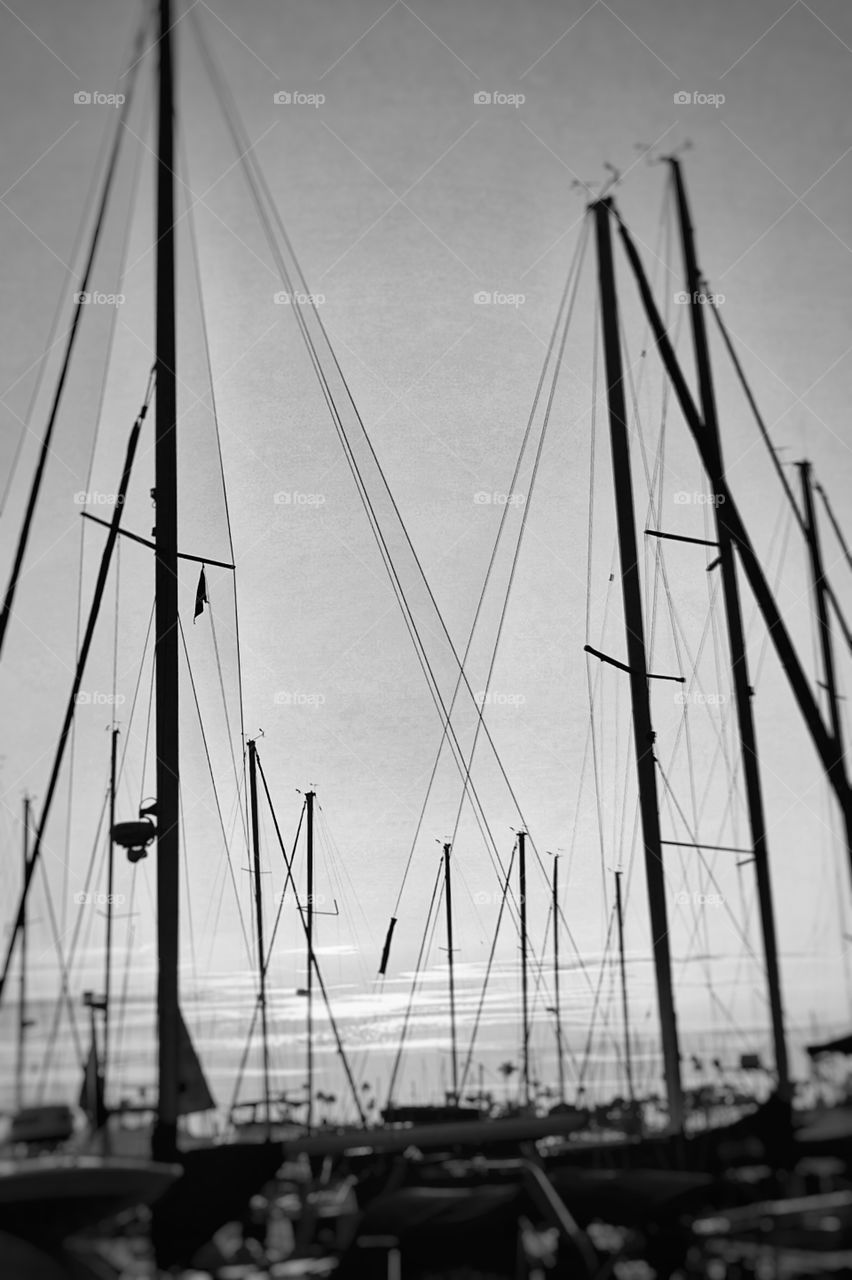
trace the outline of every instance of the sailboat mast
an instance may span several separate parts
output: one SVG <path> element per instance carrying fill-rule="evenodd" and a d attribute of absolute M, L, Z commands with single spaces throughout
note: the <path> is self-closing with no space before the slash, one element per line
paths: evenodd
<path fill-rule="evenodd" d="M 177 1150 L 179 1036 L 178 972 L 179 962 L 179 692 L 177 516 L 175 248 L 174 219 L 174 129 L 172 21 L 170 0 L 159 0 L 159 19 L 156 286 L 156 396 L 155 447 L 156 555 L 155 590 L 156 726 L 157 779 L 158 1111 L 152 1142 L 154 1159 L 173 1159 Z"/>
<path fill-rule="evenodd" d="M 737 715 L 740 749 L 747 800 L 766 967 L 774 1050 L 779 1094 L 786 1099 L 791 1095 L 785 1032 L 763 799 L 741 606 L 733 544 L 726 522 L 720 518 L 720 505 L 713 505 Z M 698 266 L 694 233 L 681 167 L 677 158 L 669 160 L 673 174 L 678 207 L 686 285 L 689 296 L 694 350 L 701 408 L 712 467 L 708 477 L 714 493 L 718 494 L 720 482 L 724 480 L 724 465 L 705 321 L 704 304 L 700 301 L 702 283 Z"/>
<path fill-rule="evenodd" d="M 114 728 L 111 735 L 108 853 L 106 920 L 105 993 L 103 1044 L 103 1073 L 105 1098 L 109 1066 L 111 1002 L 113 910 L 114 896 L 114 840 L 116 792 L 117 784 L 117 749 L 119 730 Z"/>
<path fill-rule="evenodd" d="M 455 998 L 453 931 L 451 862 L 451 845 L 448 841 L 443 847 L 447 941 L 449 985 L 452 1085 L 453 1104 L 457 1105 L 459 1101 L 456 1011 Z"/>
<path fill-rule="evenodd" d="M 27 923 L 26 906 L 24 906 L 24 913 L 21 926 L 20 943 L 19 995 L 15 1087 L 16 1108 L 20 1110 L 23 1105 L 25 1069 L 25 1039 L 27 1026 L 26 1011 L 26 967 L 27 963 L 26 946 Z M 26 880 L 29 851 L 30 802 L 29 797 L 25 794 L 23 804 L 23 863 L 24 883 Z"/>
<path fill-rule="evenodd" d="M 635 1103 L 635 1093 L 632 1066 L 632 1058 L 630 1038 L 629 1017 L 623 923 L 623 908 L 621 882 L 622 871 L 615 871 L 616 906 L 618 933 L 620 976 L 621 980 L 622 1009 L 625 1061 L 625 1070 L 630 1103 Z"/>
<path fill-rule="evenodd" d="M 603 199 L 593 206 L 596 222 L 602 322 L 623 603 L 640 808 L 662 1046 L 670 1125 L 676 1131 L 682 1130 L 684 1118 L 677 1025 L 674 1002 L 655 765 L 637 547 L 634 504 L 630 462 L 610 224 L 611 202 Z"/>
<path fill-rule="evenodd" d="M 846 842 L 852 860 L 852 789 L 833 737 L 826 726 L 797 653 L 754 549 L 744 522 L 729 487 L 724 481 L 719 494 L 725 502 L 720 514 L 737 546 L 739 559 L 767 628 L 767 633 L 773 644 L 823 767 L 841 808 Z M 708 476 L 712 466 L 711 450 L 703 422 L 692 397 L 653 295 L 633 239 L 620 219 L 620 233 L 660 357 Z"/>
<path fill-rule="evenodd" d="M 256 742 L 249 739 L 248 744 L 251 831 L 253 855 L 254 892 L 256 918 L 257 958 L 259 982 L 259 1004 L 260 1008 L 263 1066 L 263 1083 L 266 1126 L 268 1131 L 271 1118 L 266 985 L 266 966 L 263 923 L 261 869 L 260 856 L 260 839 L 258 813 Z"/>
<path fill-rule="evenodd" d="M 824 573 L 820 541 L 812 490 L 811 464 L 805 460 L 798 464 L 801 480 L 806 529 L 810 555 L 813 587 L 819 631 L 825 684 L 828 695 L 830 721 L 838 758 L 843 760 L 843 737 L 830 622 L 827 600 L 826 581 Z"/>
<path fill-rule="evenodd" d="M 552 889 L 553 937 L 553 960 L 554 1006 L 559 1098 L 561 1104 L 565 1103 L 564 1057 L 563 1052 L 561 1014 L 559 957 L 559 912 L 558 889 L 558 866 L 559 854 L 554 854 Z"/>
<path fill-rule="evenodd" d="M 308 1094 L 306 1124 L 309 1132 L 312 1126 L 314 1082 L 313 1022 L 313 928 L 314 906 L 314 811 L 315 793 L 309 790 L 306 794 L 307 891 L 306 928 L 307 952 L 307 1089 Z"/>
<path fill-rule="evenodd" d="M 521 956 L 523 1045 L 523 1055 L 522 1064 L 525 1106 L 530 1106 L 529 1038 L 528 973 L 527 900 L 526 887 L 526 832 L 520 831 L 518 835 L 520 928 Z"/>

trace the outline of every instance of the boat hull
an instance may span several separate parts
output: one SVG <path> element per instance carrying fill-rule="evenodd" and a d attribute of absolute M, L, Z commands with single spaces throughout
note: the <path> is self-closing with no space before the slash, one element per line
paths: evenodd
<path fill-rule="evenodd" d="M 180 1175 L 179 1167 L 160 1163 L 91 1156 L 38 1156 L 16 1160 L 0 1160 L 0 1232 L 45 1246 L 58 1244 L 71 1234 L 96 1225 L 134 1206 L 150 1204 L 157 1200 Z"/>

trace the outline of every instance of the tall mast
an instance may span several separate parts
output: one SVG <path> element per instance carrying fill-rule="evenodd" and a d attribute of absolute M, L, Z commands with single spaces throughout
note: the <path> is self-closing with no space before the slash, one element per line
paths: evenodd
<path fill-rule="evenodd" d="M 629 1018 L 623 924 L 623 909 L 621 883 L 622 871 L 615 871 L 616 902 L 622 1003 L 622 1012 L 625 1060 L 625 1069 L 629 1099 L 632 1104 L 635 1100 L 635 1095 L 632 1066 L 632 1056 L 630 1038 Z"/>
<path fill-rule="evenodd" d="M 313 975 L 314 860 L 314 810 L 315 792 L 307 791 L 306 798 L 307 886 L 306 930 L 307 948 L 307 1089 L 308 1095 L 306 1124 L 309 1132 L 312 1126 L 313 1108 L 314 1061 L 313 1044 L 313 1011 L 312 1007 Z"/>
<path fill-rule="evenodd" d="M 156 439 L 155 448 L 156 552 L 155 597 L 156 715 L 158 856 L 157 861 L 158 1007 L 158 1114 L 151 1145 L 155 1159 L 173 1159 L 177 1150 L 179 1028 L 178 977 L 179 953 L 179 694 L 177 516 L 175 243 L 174 228 L 174 121 L 171 0 L 160 0 L 159 15 L 157 215 L 156 266 Z"/>
<path fill-rule="evenodd" d="M 111 735 L 110 779 L 108 845 L 108 864 L 106 918 L 105 996 L 104 1015 L 103 1065 L 104 1093 L 105 1098 L 109 1068 L 111 1000 L 113 912 L 114 892 L 114 844 L 113 833 L 115 826 L 115 813 L 117 778 L 117 749 L 119 730 L 114 728 Z"/>
<path fill-rule="evenodd" d="M 841 809 L 847 846 L 852 859 L 852 794 L 842 757 L 838 757 L 835 740 L 826 726 L 804 670 L 754 549 L 744 522 L 727 482 L 716 493 L 725 500 L 720 514 L 737 546 L 740 561 L 767 627 L 767 631 L 786 675 L 816 750 Z M 659 354 L 705 469 L 709 475 L 712 465 L 711 451 L 704 425 L 681 369 L 632 238 L 624 223 L 620 220 L 620 233 Z"/>
<path fill-rule="evenodd" d="M 663 864 L 645 643 L 628 438 L 610 225 L 611 201 L 603 200 L 593 206 L 596 222 L 602 322 L 623 603 L 630 685 L 638 786 L 664 1066 L 670 1124 L 676 1132 L 683 1129 L 683 1105 L 677 1025 L 674 1004 Z"/>
<path fill-rule="evenodd" d="M 254 894 L 256 917 L 257 957 L 263 1064 L 263 1082 L 266 1126 L 268 1131 L 271 1122 L 266 981 L 266 965 L 263 924 L 261 870 L 260 857 L 260 839 L 258 813 L 256 744 L 254 740 L 248 740 L 251 832 L 253 853 Z"/>
<path fill-rule="evenodd" d="M 725 521 L 720 518 L 720 505 L 713 505 L 738 724 L 740 749 L 747 800 L 766 967 L 774 1050 L 779 1094 L 786 1099 L 791 1095 L 782 1001 L 764 808 L 741 606 L 732 538 Z M 671 159 L 679 214 L 686 285 L 690 300 L 693 340 L 701 408 L 712 467 L 707 476 L 715 494 L 725 477 L 720 434 L 705 322 L 704 305 L 699 301 L 702 283 L 697 261 L 695 240 L 681 167 L 677 159 Z"/>
<path fill-rule="evenodd" d="M 450 861 L 451 853 L 451 844 L 447 842 L 443 846 L 443 853 L 448 962 L 451 1042 L 452 1093 L 454 1106 L 459 1103 L 457 1039 L 454 970 L 452 892 L 451 869 Z"/>
<path fill-rule="evenodd" d="M 554 1008 L 557 1060 L 559 1100 L 561 1104 L 565 1103 L 564 1057 L 563 1052 L 561 1014 L 559 956 L 559 912 L 558 889 L 558 864 L 559 854 L 554 854 L 552 885 L 553 947 Z"/>
<path fill-rule="evenodd" d="M 527 939 L 526 850 L 526 832 L 520 830 L 518 834 L 520 921 L 523 1041 L 523 1063 L 522 1067 L 525 1105 L 530 1106 L 529 1035 L 528 984 L 527 959 L 528 944 Z"/>
<path fill-rule="evenodd" d="M 838 759 L 842 762 L 844 753 L 842 728 L 827 596 L 827 585 L 824 573 L 819 533 L 813 499 L 810 462 L 803 461 L 798 464 L 801 478 L 805 520 L 811 562 L 813 589 L 815 598 L 823 665 L 824 680 L 828 696 L 830 721 Z"/>
<path fill-rule="evenodd" d="M 23 1107 L 25 1068 L 25 1039 L 27 1026 L 26 1009 L 26 930 L 27 926 L 26 907 L 25 905 L 20 934 L 19 1005 L 18 1012 L 15 1090 L 16 1107 L 19 1111 Z M 29 851 L 30 801 L 26 794 L 23 803 L 23 862 L 24 882 L 26 882 Z"/>

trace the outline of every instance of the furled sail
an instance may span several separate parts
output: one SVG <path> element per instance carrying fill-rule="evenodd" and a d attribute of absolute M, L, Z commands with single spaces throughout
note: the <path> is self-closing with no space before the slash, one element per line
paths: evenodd
<path fill-rule="evenodd" d="M 182 1015 L 179 1014 L 178 1065 L 179 1114 L 186 1115 L 215 1109 L 216 1105 Z"/>

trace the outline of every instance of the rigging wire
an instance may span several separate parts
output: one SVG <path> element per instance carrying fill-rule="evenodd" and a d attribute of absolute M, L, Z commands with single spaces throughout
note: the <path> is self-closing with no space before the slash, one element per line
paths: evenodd
<path fill-rule="evenodd" d="M 236 564 L 230 506 L 226 482 L 208 326 L 204 297 L 196 221 L 194 215 L 194 202 L 188 202 L 186 212 L 201 322 L 201 326 L 210 391 L 210 404 L 213 420 L 225 514 L 230 563 Z M 245 742 L 244 702 L 236 567 L 233 572 L 234 633 L 236 652 L 240 742 Z M 226 700 L 218 645 L 213 618 L 212 604 L 209 600 L 211 631 L 215 650 L 230 750 L 238 791 L 240 787 Z M 182 167 L 187 176 L 187 186 L 191 191 L 190 174 L 183 138 L 178 142 Z M 242 763 L 243 789 L 245 789 L 246 755 L 243 751 Z M 245 813 L 241 810 L 244 821 L 244 834 L 248 846 L 248 830 L 245 821 Z"/>
<path fill-rule="evenodd" d="M 414 1001 L 414 987 L 413 987 L 401 1028 L 399 1044 L 396 1053 L 388 1087 L 386 1107 L 391 1107 L 395 1087 L 401 1061 L 404 1044 L 406 1038 Z M 437 905 L 439 901 L 439 888 L 442 882 L 442 870 L 439 866 L 428 907 L 424 929 L 415 967 L 415 974 L 420 972 L 426 951 L 430 922 L 434 910 L 437 919 Z"/>
<path fill-rule="evenodd" d="M 402 611 L 404 622 L 414 645 L 417 659 L 442 722 L 447 725 L 454 758 L 460 774 L 464 775 L 462 751 L 453 727 L 448 721 L 446 709 L 423 642 L 377 517 L 313 340 L 302 315 L 302 307 L 296 307 L 295 316 L 360 497 L 394 593 Z M 239 137 L 239 126 L 228 115 L 226 94 L 201 33 L 196 30 L 209 74 L 220 95 L 220 103 L 246 173 L 247 183 L 283 282 L 292 293 L 292 280 L 283 259 L 258 188 L 258 182 L 263 183 L 262 172 L 256 177 L 251 168 L 250 149 Z M 392 502 L 397 519 L 414 556 L 442 630 L 448 640 L 458 666 L 458 659 L 435 601 L 395 504 L 344 377 L 332 349 L 331 354 L 358 422 Z M 488 831 L 494 857 L 500 865 L 499 853 L 472 782 L 470 786 L 475 800 L 475 812 L 478 825 Z M 275 206 L 267 190 L 266 196 L 278 223 L 281 234 L 292 256 L 292 249 Z M 295 264 L 301 281 L 307 291 L 307 284 L 296 259 Z M 331 345 L 318 317 L 317 321 L 326 344 Z"/>
<path fill-rule="evenodd" d="M 63 1005 L 63 992 L 56 997 L 53 1016 L 40 1069 L 40 1081 L 39 1085 L 40 1095 L 43 1096 L 52 1063 L 58 1035 Z M 95 860 L 100 841 L 108 803 L 108 788 L 104 795 L 95 835 L 84 880 L 84 892 L 88 895 Z M 69 974 L 73 966 L 84 916 L 84 912 L 78 912 L 73 929 L 71 943 L 66 959 Z"/>
<path fill-rule="evenodd" d="M 71 326 L 67 334 L 61 367 L 54 393 L 29 494 L 23 523 L 17 544 L 13 565 L 7 586 L 0 621 L 0 653 L 2 647 L 21 573 L 57 418 L 85 303 L 85 299 L 101 236 L 125 130 L 125 122 L 132 103 L 144 38 L 150 22 L 150 15 L 146 13 L 137 33 L 133 51 L 137 56 L 122 78 L 127 78 L 125 98 L 115 123 L 111 149 L 85 266 L 81 278 Z"/>
<path fill-rule="evenodd" d="M 842 531 L 836 518 L 824 488 L 818 483 L 814 481 L 814 487 L 822 501 L 829 520 L 848 565 L 852 569 L 852 556 Z"/>
<path fill-rule="evenodd" d="M 214 771 L 196 687 L 182 620 L 178 617 L 178 625 L 195 707 L 204 748 L 205 757 L 211 781 L 217 818 L 221 829 L 227 863 L 237 907 L 237 912 L 249 962 L 251 963 L 252 953 L 243 916 L 239 892 L 234 872 L 233 865 L 215 779 Z"/>
<path fill-rule="evenodd" d="M 95 456 L 100 435 L 107 389 L 108 371 L 114 348 L 118 324 L 118 307 L 112 307 L 94 421 L 94 427 L 83 485 L 84 492 L 90 491 Z M 63 905 L 61 925 L 65 928 L 68 897 L 68 884 L 76 756 L 77 720 L 72 723 L 69 745 L 68 788 L 66 811 L 65 867 L 62 890 Z M 75 658 L 79 650 L 83 621 L 83 587 L 87 521 L 80 520 L 74 650 Z M 128 214 L 124 228 L 119 252 L 115 294 L 121 294 L 124 278 L 133 218 Z M 142 147 L 137 145 L 134 169 L 131 177 L 127 211 L 132 211 L 136 204 L 142 165 Z M 113 663 L 113 681 L 114 687 L 117 670 L 117 639 L 119 596 L 119 576 L 121 543 L 120 539 L 116 549 L 116 599 L 115 636 Z M 115 723 L 115 700 L 113 699 L 113 727 Z"/>
<path fill-rule="evenodd" d="M 555 349 L 575 271 L 578 279 L 587 241 L 588 223 L 584 223 L 584 233 L 578 241 L 575 255 L 568 272 L 536 388 L 526 427 L 507 492 L 514 493 L 528 444 L 550 361 Z M 462 668 L 466 667 L 496 562 L 509 512 L 509 504 L 502 507 L 499 524 L 480 591 L 461 663 Z M 392 915 L 398 916 L 400 904 L 448 732 L 444 727 L 403 872 L 402 878 Z M 505 595 L 505 603 L 493 647 L 488 679 L 485 688 L 487 692 L 497 653 L 512 583 L 511 577 Z M 452 716 L 462 683 L 462 674 L 460 670 L 449 705 L 448 717 Z M 465 768 L 465 784 L 469 777 L 477 740 L 475 736 Z M 450 843 L 456 838 L 461 809 L 466 791 L 465 786 Z M 518 549 L 523 536 L 523 524 L 516 545 Z M 542 438 L 546 427 L 542 427 Z M 569 314 L 573 307 L 572 298 Z"/>
<path fill-rule="evenodd" d="M 509 862 L 499 908 L 497 921 L 494 932 L 486 968 L 486 972 L 471 1032 L 471 1036 L 464 1064 L 461 1073 L 459 1091 L 463 1093 L 472 1061 L 475 1043 L 484 1006 L 487 988 L 487 981 L 491 971 L 495 957 L 499 932 L 507 899 L 507 892 L 511 881 L 511 877 L 518 845 L 516 840 Z"/>
<path fill-rule="evenodd" d="M 288 861 L 268 786 L 259 755 L 256 755 L 258 770 L 263 785 L 269 811 L 287 870 L 287 877 L 292 889 L 308 947 L 308 963 L 312 966 L 318 982 L 334 1037 L 338 1054 L 347 1079 L 361 1124 L 366 1127 L 367 1122 L 334 1014 L 326 986 L 314 948 L 308 936 L 307 923 L 292 872 L 292 858 Z M 268 962 L 268 956 L 263 958 L 264 971 Z"/>
<path fill-rule="evenodd" d="M 48 364 L 48 357 L 53 348 L 62 339 L 57 337 L 60 320 L 65 310 L 66 300 L 65 289 L 61 288 L 48 332 L 41 353 L 15 381 L 4 391 L 4 399 L 33 368 L 37 365 L 37 374 L 24 417 L 17 420 L 22 424 L 0 500 L 0 518 L 4 513 L 21 457 L 24 441 L 29 432 L 35 408 L 40 394 Z M 102 174 L 107 153 L 111 149 L 110 138 L 115 142 L 115 135 L 108 126 L 103 132 L 93 172 L 94 176 L 89 185 L 75 233 L 70 255 L 71 271 L 79 256 L 85 230 L 91 217 L 98 188 L 97 176 Z M 131 43 L 127 57 L 122 60 L 122 66 L 129 63 L 139 36 Z M 14 412 L 4 402 L 4 407 L 15 416 Z M 145 19 L 145 31 L 150 19 Z M 62 337 L 67 338 L 69 330 Z"/>
<path fill-rule="evenodd" d="M 579 284 L 581 269 L 588 237 L 588 222 L 586 222 L 567 277 L 524 435 L 508 492 L 514 492 L 527 447 L 552 356 L 557 351 L 549 393 L 547 398 L 520 528 L 516 541 L 484 686 L 486 694 L 491 684 L 527 525 L 528 515 L 540 464 Z M 446 726 L 441 738 L 406 864 L 393 916 L 397 915 L 400 901 L 447 734 L 447 730 L 464 674 L 464 670 L 498 551 L 508 509 L 508 503 L 503 510 L 496 538 L 447 716 Z M 449 843 L 455 843 L 457 837 L 480 731 L 485 722 L 481 713 L 477 721 L 462 780 L 462 790 Z M 407 1017 L 410 1017 L 420 974 L 419 967 L 414 973 Z M 491 969 L 489 964 L 485 975 L 483 997 L 490 977 Z M 511 882 L 507 877 L 504 894 L 511 893 Z M 557 339 L 561 328 L 562 334 L 557 348 Z"/>
<path fill-rule="evenodd" d="M 360 468 L 303 313 L 304 308 L 300 306 L 293 309 L 326 402 L 382 557 L 401 606 L 420 661 L 430 672 L 430 691 L 443 724 L 447 725 L 456 764 L 463 776 L 463 755 L 429 662 L 421 636 L 366 488 Z M 283 282 L 293 292 L 290 274 L 270 225 L 268 207 L 306 295 L 312 297 L 279 212 L 244 134 L 230 93 L 212 57 L 195 9 L 189 15 L 206 68 L 233 140 L 270 247 Z M 311 301 L 308 308 L 340 380 L 357 425 L 390 504 L 396 524 L 410 553 L 442 636 L 479 717 L 496 762 L 523 825 L 528 825 L 470 685 L 447 627 L 373 445 L 356 406 L 350 388 L 317 310 Z M 495 858 L 502 869 L 499 854 L 475 788 L 470 784 L 471 798 L 481 826 L 488 830 Z M 544 873 L 544 864 L 531 836 L 530 843 L 540 868 Z"/>
<path fill-rule="evenodd" d="M 709 308 L 714 315 L 726 349 L 731 360 L 755 422 L 768 452 L 774 468 L 803 536 L 807 538 L 807 530 L 804 517 L 795 498 L 771 440 L 768 429 L 747 379 L 727 327 L 723 321 L 718 306 L 714 304 Z M 827 580 L 825 586 L 826 593 L 831 602 L 848 646 L 852 649 L 852 632 L 840 607 L 839 601 Z"/>
<path fill-rule="evenodd" d="M 252 1043 L 261 1006 L 261 999 L 259 991 L 255 999 L 255 1003 L 238 1069 L 235 1075 L 230 1110 L 231 1114 L 238 1104 L 238 1098 Z M 294 883 L 288 874 L 282 890 L 274 923 L 270 938 L 264 965 L 265 973 L 268 971 L 283 910 L 288 884 Z M 295 835 L 291 847 L 296 850 L 304 819 L 306 806 L 302 805 Z M 292 866 L 292 858 L 288 862 L 283 844 L 279 837 L 279 842 L 285 858 L 285 865 L 289 871 Z"/>

